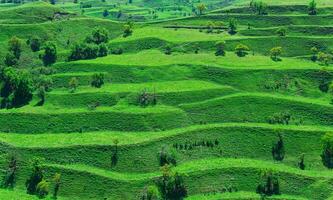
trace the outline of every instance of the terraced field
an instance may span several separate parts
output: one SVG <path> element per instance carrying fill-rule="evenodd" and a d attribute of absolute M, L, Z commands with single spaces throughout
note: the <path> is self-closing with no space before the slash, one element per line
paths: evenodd
<path fill-rule="evenodd" d="M 190 10 L 200 2 L 176 4 L 181 8 L 179 12 L 174 12 L 173 1 L 138 1 L 133 3 L 85 1 L 81 3 L 58 2 L 54 5 L 43 2 L 30 2 L 22 5 L 0 4 L 0 55 L 4 61 L 10 45 L 9 41 L 14 35 L 22 40 L 22 54 L 14 66 L 6 66 L 7 62 L 1 63 L 0 81 L 1 93 L 1 107 L 15 95 L 6 96 L 6 90 L 19 90 L 20 86 L 7 86 L 6 69 L 27 72 L 33 86 L 31 100 L 23 105 L 0 109 L 0 154 L 1 180 L 0 199 L 11 200 L 29 200 L 42 198 L 63 200 L 150 199 L 192 200 L 249 199 L 318 200 L 333 199 L 333 175 L 331 170 L 323 164 L 324 136 L 333 131 L 332 79 L 333 23 L 333 3 L 329 0 L 317 0 L 317 15 L 308 15 L 308 2 L 303 0 L 283 1 L 265 0 L 267 15 L 256 15 L 249 7 L 250 1 L 241 0 L 229 1 L 201 1 L 208 7 L 203 14 L 195 14 Z M 73 51 L 73 45 L 85 42 L 95 27 L 105 30 L 109 38 L 104 44 L 108 49 L 107 55 L 92 59 L 68 60 Z M 57 46 L 57 62 L 42 68 L 43 48 L 32 53 L 29 41 L 37 36 L 45 46 L 50 40 Z M 279 194 L 259 193 L 258 186 L 262 181 L 264 172 L 269 172 L 278 182 Z M 185 188 L 186 195 L 167 197 L 159 181 L 169 175 L 181 174 L 179 179 L 171 189 L 173 194 L 180 193 L 177 187 Z M 131 25 L 132 32 L 129 36 L 123 37 L 128 18 L 114 17 L 122 9 L 126 15 L 130 13 L 142 22 Z M 284 159 L 276 160 L 272 152 L 279 139 L 283 141 Z M 239 44 L 247 45 L 249 49 L 243 58 L 234 53 Z M 279 60 L 272 59 L 270 50 L 275 47 L 283 47 Z M 99 87 L 93 87 L 92 79 L 97 75 L 102 76 L 104 84 Z M 224 56 L 216 56 L 217 44 L 222 41 L 226 42 L 223 46 Z M 51 80 L 41 95 L 39 78 Z M 237 30 L 235 34 L 229 34 L 230 22 L 237 20 Z M 329 138 L 330 148 L 327 152 L 333 161 L 333 139 Z M 36 178 L 35 191 L 29 194 L 29 183 Z M 101 17 L 103 9 L 109 9 L 111 16 Z M 151 10 L 157 10 L 158 19 L 152 17 Z M 303 154 L 305 170 L 299 165 Z M 93 5 L 83 10 L 82 5 Z M 266 184 L 276 189 L 273 182 Z M 15 183 L 8 186 L 8 179 Z M 55 174 L 61 175 L 57 182 Z M 286 34 L 280 35 L 281 28 Z M 158 7 L 168 10 L 162 12 Z M 38 159 L 38 165 L 32 165 Z"/>

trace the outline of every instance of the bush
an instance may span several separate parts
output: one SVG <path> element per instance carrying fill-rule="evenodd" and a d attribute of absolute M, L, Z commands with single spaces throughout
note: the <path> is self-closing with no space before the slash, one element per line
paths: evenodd
<path fill-rule="evenodd" d="M 223 41 L 219 41 L 221 42 L 217 42 L 215 46 L 216 46 L 216 50 L 215 55 L 218 56 L 225 56 L 225 42 Z"/>
<path fill-rule="evenodd" d="M 285 28 L 280 28 L 275 32 L 280 36 L 286 36 L 286 32 L 287 32 Z"/>
<path fill-rule="evenodd" d="M 282 124 L 287 125 L 289 124 L 292 117 L 290 113 L 287 111 L 282 112 L 276 113 L 268 119 L 268 123 L 273 124 Z"/>
<path fill-rule="evenodd" d="M 311 15 L 316 15 L 317 13 L 317 5 L 315 1 L 316 0 L 312 0 L 309 4 L 308 9 L 308 14 Z"/>
<path fill-rule="evenodd" d="M 104 74 L 102 73 L 95 73 L 94 75 L 93 73 L 91 84 L 91 86 L 98 88 L 100 88 L 104 83 Z"/>
<path fill-rule="evenodd" d="M 317 61 L 318 57 L 318 52 L 319 52 L 318 48 L 314 46 L 315 47 L 313 47 L 310 49 L 312 53 L 311 59 L 313 62 Z"/>
<path fill-rule="evenodd" d="M 171 55 L 172 53 L 172 49 L 170 45 L 166 45 L 164 51 L 165 54 L 167 55 Z"/>
<path fill-rule="evenodd" d="M 54 187 L 53 198 L 56 199 L 57 199 L 58 193 L 60 188 L 61 180 L 61 175 L 60 173 L 56 173 L 53 178 L 54 183 Z"/>
<path fill-rule="evenodd" d="M 29 43 L 30 47 L 33 52 L 36 52 L 40 50 L 41 44 L 40 38 L 36 37 L 31 38 L 33 39 L 29 39 Z"/>
<path fill-rule="evenodd" d="M 272 152 L 273 159 L 277 161 L 281 161 L 283 160 L 285 155 L 285 151 L 283 139 L 281 134 L 279 132 L 278 136 L 278 140 L 274 145 L 273 143 Z"/>
<path fill-rule="evenodd" d="M 22 41 L 18 38 L 15 36 L 11 38 L 8 43 L 8 48 L 9 46 L 8 50 L 14 55 L 16 59 L 19 59 L 21 55 L 22 49 Z"/>
<path fill-rule="evenodd" d="M 237 23 L 236 19 L 232 18 L 229 20 L 229 24 L 228 29 L 229 34 L 233 35 L 237 33 Z"/>
<path fill-rule="evenodd" d="M 158 200 L 160 199 L 160 195 L 157 187 L 155 186 L 147 186 L 149 187 L 145 188 L 141 197 L 141 200 Z"/>
<path fill-rule="evenodd" d="M 328 54 L 329 53 L 319 52 L 318 55 L 318 60 L 320 61 L 321 65 L 323 65 L 328 66 L 331 61 L 332 61 L 332 55 Z"/>
<path fill-rule="evenodd" d="M 322 138 L 323 148 L 321 156 L 322 161 L 323 165 L 329 169 L 333 169 L 333 133 L 326 133 Z"/>
<path fill-rule="evenodd" d="M 38 190 L 37 187 L 39 183 L 43 180 L 43 173 L 42 168 L 38 159 L 36 159 L 33 161 L 32 168 L 32 172 L 29 178 L 26 182 L 27 193 L 32 195 L 37 194 Z"/>
<path fill-rule="evenodd" d="M 124 26 L 123 37 L 127 37 L 131 35 L 132 35 L 133 32 L 132 27 L 131 25 L 127 24 L 125 25 Z"/>
<path fill-rule="evenodd" d="M 17 174 L 17 157 L 14 155 L 10 155 L 8 166 L 8 167 L 5 173 L 1 187 L 4 188 L 14 188 L 16 182 Z"/>
<path fill-rule="evenodd" d="M 303 153 L 300 157 L 300 161 L 299 161 L 298 165 L 301 170 L 304 170 L 305 168 L 304 158 L 305 156 Z"/>
<path fill-rule="evenodd" d="M 74 78 L 71 78 L 69 82 L 69 86 L 70 92 L 73 92 L 71 93 L 75 92 L 79 84 L 79 82 L 77 78 L 76 77 L 72 77 Z"/>
<path fill-rule="evenodd" d="M 71 52 L 71 53 L 68 59 L 70 61 L 80 60 L 89 59 L 94 59 L 98 57 L 100 57 L 107 56 L 108 52 L 108 49 L 106 45 L 104 44 L 100 44 L 100 45 L 81 43 L 83 44 L 75 44 L 72 49 Z"/>
<path fill-rule="evenodd" d="M 248 46 L 242 44 L 238 44 L 235 49 L 235 51 L 237 55 L 237 56 L 241 57 L 245 57 L 248 53 L 249 49 L 250 50 Z"/>
<path fill-rule="evenodd" d="M 109 38 L 108 34 L 109 35 L 108 31 L 104 28 L 95 28 L 92 32 L 91 36 L 90 36 L 86 38 L 86 42 L 90 43 L 94 43 L 98 45 L 102 43 L 107 43 L 109 39 Z"/>

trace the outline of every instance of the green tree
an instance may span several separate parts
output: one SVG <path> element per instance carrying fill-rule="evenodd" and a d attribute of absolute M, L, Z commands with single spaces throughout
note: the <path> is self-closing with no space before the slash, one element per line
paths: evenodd
<path fill-rule="evenodd" d="M 319 52 L 318 55 L 318 59 L 322 65 L 324 65 L 328 66 L 331 60 L 332 60 L 332 56 L 330 54 L 322 52 Z"/>
<path fill-rule="evenodd" d="M 282 37 L 287 35 L 286 34 L 287 30 L 284 28 L 280 28 L 275 32 L 280 36 Z"/>
<path fill-rule="evenodd" d="M 75 92 L 79 84 L 79 82 L 77 78 L 76 77 L 72 77 L 74 78 L 71 78 L 69 82 L 69 86 L 70 92 L 73 92 L 71 93 Z"/>
<path fill-rule="evenodd" d="M 105 17 L 109 16 L 110 13 L 109 12 L 106 8 L 103 12 L 103 17 Z"/>
<path fill-rule="evenodd" d="M 166 45 L 164 51 L 165 54 L 167 55 L 171 55 L 172 53 L 172 49 L 170 45 Z"/>
<path fill-rule="evenodd" d="M 44 66 L 49 66 L 55 63 L 57 59 L 57 48 L 55 43 L 51 42 L 47 42 L 43 48 L 44 50 L 44 52 L 42 56 L 42 59 Z"/>
<path fill-rule="evenodd" d="M 60 173 L 56 173 L 53 178 L 54 184 L 53 198 L 56 199 L 57 199 L 59 190 L 60 189 L 61 181 L 61 175 Z"/>
<path fill-rule="evenodd" d="M 133 31 L 131 26 L 129 24 L 125 24 L 124 26 L 123 37 L 127 37 L 131 35 L 132 35 Z"/>
<path fill-rule="evenodd" d="M 148 186 L 147 189 L 146 187 L 141 198 L 141 200 L 158 200 L 160 199 L 160 195 L 157 187 L 153 185 L 150 185 L 152 186 Z"/>
<path fill-rule="evenodd" d="M 158 157 L 160 166 L 163 166 L 167 164 L 169 165 L 173 164 L 171 165 L 175 165 L 177 164 L 176 159 L 176 155 L 174 151 L 169 152 L 171 151 L 165 147 L 162 147 L 161 151 L 158 153 Z"/>
<path fill-rule="evenodd" d="M 216 50 L 215 55 L 218 56 L 225 56 L 225 41 L 220 41 L 215 44 L 216 48 Z"/>
<path fill-rule="evenodd" d="M 201 3 L 202 4 L 197 5 L 197 8 L 199 15 L 202 15 L 204 11 L 205 9 L 206 11 L 206 8 L 205 4 Z"/>
<path fill-rule="evenodd" d="M 235 48 L 235 52 L 239 57 L 243 57 L 247 55 L 249 50 L 250 50 L 248 46 L 242 44 L 238 44 Z"/>
<path fill-rule="evenodd" d="M 18 64 L 18 60 L 12 52 L 8 52 L 5 57 L 5 58 L 4 62 L 6 66 L 10 66 L 8 67 L 14 66 Z"/>
<path fill-rule="evenodd" d="M 299 163 L 298 164 L 298 165 L 301 170 L 304 170 L 305 169 L 305 165 L 304 161 L 305 155 L 303 154 L 301 154 Z"/>
<path fill-rule="evenodd" d="M 233 35 L 237 33 L 237 23 L 236 19 L 232 18 L 229 20 L 228 30 L 229 34 Z"/>
<path fill-rule="evenodd" d="M 280 194 L 280 190 L 278 178 L 276 177 L 272 171 L 263 171 L 261 175 L 260 181 L 257 187 L 256 192 L 262 196 L 263 198 L 266 196 L 278 195 Z"/>
<path fill-rule="evenodd" d="M 36 187 L 36 192 L 38 197 L 40 198 L 44 198 L 48 195 L 49 191 L 49 183 L 45 180 L 44 179 L 38 183 Z"/>
<path fill-rule="evenodd" d="M 104 83 L 104 74 L 102 73 L 95 73 L 94 75 L 93 73 L 91 84 L 91 86 L 98 88 L 102 88 L 101 87 Z"/>
<path fill-rule="evenodd" d="M 270 52 L 270 56 L 273 61 L 279 61 L 282 59 L 278 56 L 280 56 L 282 52 L 282 47 L 275 47 L 271 49 Z"/>
<path fill-rule="evenodd" d="M 16 155 L 12 154 L 14 155 L 10 155 L 9 160 L 8 167 L 3 178 L 3 181 L 1 187 L 6 188 L 14 188 L 16 182 L 17 174 L 17 159 Z"/>
<path fill-rule="evenodd" d="M 17 59 L 19 60 L 21 55 L 22 49 L 22 41 L 18 38 L 15 36 L 11 38 L 8 43 L 8 49 L 16 58 Z"/>
<path fill-rule="evenodd" d="M 310 49 L 312 53 L 311 59 L 313 62 L 317 61 L 318 57 L 318 55 L 319 51 L 317 47 L 313 46 L 315 47 L 313 47 Z"/>
<path fill-rule="evenodd" d="M 329 169 L 333 169 L 333 133 L 326 133 L 322 138 L 323 148 L 321 156 L 322 161 L 323 165 Z"/>
<path fill-rule="evenodd" d="M 27 193 L 32 195 L 37 194 L 37 185 L 42 181 L 44 176 L 43 177 L 43 172 L 41 164 L 40 165 L 40 160 L 36 159 L 33 161 L 32 168 L 32 172 L 29 178 L 26 182 Z"/>
<path fill-rule="evenodd" d="M 44 105 L 45 101 L 46 95 L 45 87 L 44 86 L 40 86 L 37 91 L 37 95 L 39 99 L 39 102 L 36 104 L 40 106 Z"/>
<path fill-rule="evenodd" d="M 90 43 L 94 43 L 98 45 L 102 43 L 107 43 L 109 39 L 109 35 L 108 31 L 104 28 L 95 28 L 92 32 L 91 36 L 90 36 L 86 38 L 86 42 Z"/>
<path fill-rule="evenodd" d="M 308 10 L 308 14 L 311 15 L 316 15 L 317 13 L 317 2 L 316 4 L 315 0 L 313 0 L 309 3 Z"/>
<path fill-rule="evenodd" d="M 34 37 L 33 38 L 29 40 L 29 44 L 32 51 L 35 52 L 39 51 L 41 46 L 41 42 L 39 37 L 36 36 Z"/>
<path fill-rule="evenodd" d="M 272 151 L 272 155 L 274 160 L 278 161 L 282 161 L 284 159 L 285 153 L 285 149 L 283 139 L 281 134 L 279 132 L 278 136 L 278 140 L 274 145 L 273 143 Z"/>

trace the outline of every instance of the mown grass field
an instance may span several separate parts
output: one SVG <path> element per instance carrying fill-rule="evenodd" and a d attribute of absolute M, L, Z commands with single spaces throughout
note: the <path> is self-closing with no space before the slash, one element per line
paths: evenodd
<path fill-rule="evenodd" d="M 53 177 L 57 173 L 62 174 L 57 200 L 128 200 L 141 199 L 146 187 L 154 185 L 162 176 L 160 154 L 164 150 L 173 155 L 177 163 L 172 165 L 170 171 L 181 173 L 187 193 L 185 200 L 218 200 L 223 199 L 252 200 L 264 198 L 255 192 L 264 171 L 272 171 L 279 181 L 280 195 L 269 196 L 264 199 L 303 200 L 333 200 L 333 173 L 322 164 L 323 136 L 329 132 L 333 132 L 332 82 L 333 78 L 332 57 L 327 64 L 320 61 L 312 61 L 314 46 L 319 51 L 329 54 L 333 52 L 333 0 L 317 0 L 318 15 L 308 16 L 308 1 L 302 0 L 281 1 L 263 0 L 267 5 L 267 15 L 257 15 L 249 8 L 250 0 L 233 0 L 229 1 L 205 0 L 199 2 L 134 0 L 133 2 L 84 0 L 77 3 L 70 1 L 56 2 L 54 6 L 46 2 L 27 2 L 22 5 L 11 3 L 0 3 L 0 58 L 4 61 L 9 46 L 8 42 L 14 35 L 22 40 L 22 54 L 15 67 L 19 70 L 27 70 L 34 81 L 41 74 L 51 80 L 50 88 L 45 94 L 45 101 L 41 106 L 38 88 L 34 88 L 32 100 L 26 105 L 8 109 L 0 109 L 0 178 L 5 180 L 8 167 L 9 156 L 15 154 L 17 161 L 17 171 L 14 188 L 0 188 L 0 200 L 30 200 L 41 199 L 34 195 L 27 194 L 26 182 L 32 172 L 31 162 L 35 159 L 39 159 L 44 178 L 49 184 L 46 199 L 51 199 L 56 184 Z M 110 39 L 105 43 L 109 55 L 93 59 L 68 61 L 74 44 L 84 42 L 95 28 L 105 28 Z M 57 62 L 44 68 L 41 59 L 42 50 L 32 52 L 27 41 L 37 35 L 43 43 L 50 40 L 57 45 Z M 277 142 L 279 134 L 283 139 L 286 154 L 282 162 L 272 159 L 272 146 Z M 248 45 L 249 49 L 247 56 L 239 57 L 234 50 L 240 44 Z M 103 75 L 104 83 L 100 88 L 92 86 L 92 77 L 98 73 Z M 225 41 L 225 56 L 215 56 L 216 43 Z M 273 60 L 270 56 L 270 50 L 275 47 L 283 47 L 279 60 Z M 237 20 L 237 32 L 231 35 L 227 30 L 231 19 Z M 122 36 L 129 21 L 133 22 L 132 33 L 126 37 Z M 305 159 L 305 170 L 300 170 L 299 163 L 302 154 Z M 201 15 L 196 7 L 202 3 L 207 6 Z M 0 87 L 2 91 L 6 84 L 0 72 Z M 273 120 L 285 116 L 289 117 L 287 123 Z M 148 105 L 143 105 L 141 101 L 145 94 L 149 100 Z M 281 28 L 286 31 L 283 37 L 276 32 Z M 70 89 L 73 79 L 77 82 L 75 88 Z M 105 8 L 109 14 L 103 17 Z M 6 66 L 2 60 L 0 66 Z"/>

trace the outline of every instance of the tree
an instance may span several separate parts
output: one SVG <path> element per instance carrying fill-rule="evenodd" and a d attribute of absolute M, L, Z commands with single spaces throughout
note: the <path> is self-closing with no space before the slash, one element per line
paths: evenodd
<path fill-rule="evenodd" d="M 170 167 L 166 165 L 162 167 L 162 175 L 157 181 L 157 185 L 159 189 L 161 195 L 163 199 L 181 200 L 187 196 L 187 190 L 184 183 L 183 176 L 182 174 L 176 172 L 176 173 L 171 172 Z"/>
<path fill-rule="evenodd" d="M 278 161 L 282 161 L 284 159 L 285 153 L 285 149 L 283 139 L 281 134 L 279 132 L 278 136 L 278 140 L 274 145 L 273 143 L 272 151 L 272 155 L 274 160 Z"/>
<path fill-rule="evenodd" d="M 74 78 L 71 78 L 69 82 L 69 86 L 70 92 L 73 92 L 71 93 L 75 92 L 79 84 L 79 82 L 77 78 L 76 77 L 72 77 Z"/>
<path fill-rule="evenodd" d="M 123 37 L 127 37 L 131 35 L 132 35 L 133 31 L 131 26 L 129 24 L 125 24 L 124 26 Z"/>
<path fill-rule="evenodd" d="M 37 185 L 42 181 L 44 176 L 43 177 L 43 172 L 42 168 L 38 159 L 36 159 L 33 161 L 32 168 L 32 172 L 29 178 L 26 182 L 27 193 L 32 195 L 37 194 Z"/>
<path fill-rule="evenodd" d="M 3 180 L 1 187 L 6 188 L 13 188 L 16 182 L 17 172 L 17 159 L 16 155 L 10 155 L 8 166 L 4 177 Z"/>
<path fill-rule="evenodd" d="M 36 37 L 33 37 L 33 38 L 29 40 L 29 44 L 32 51 L 35 52 L 39 51 L 40 49 L 41 43 L 40 38 Z"/>
<path fill-rule="evenodd" d="M 8 67 L 14 66 L 18 64 L 18 60 L 12 52 L 8 52 L 5 57 L 5 58 L 4 62 L 6 66 L 10 66 Z"/>
<path fill-rule="evenodd" d="M 298 164 L 299 168 L 302 170 L 306 169 L 305 168 L 304 157 L 306 156 L 303 154 L 301 154 L 299 163 Z"/>
<path fill-rule="evenodd" d="M 159 162 L 160 166 L 163 166 L 167 164 L 168 165 L 173 164 L 171 165 L 175 165 L 177 164 L 176 159 L 176 157 L 175 152 L 169 152 L 169 151 L 166 147 L 162 147 L 162 148 L 158 155 L 159 155 Z"/>
<path fill-rule="evenodd" d="M 11 38 L 8 43 L 8 48 L 11 53 L 19 60 L 20 56 L 21 56 L 22 48 L 22 41 L 18 38 L 15 36 Z"/>
<path fill-rule="evenodd" d="M 237 33 L 237 23 L 236 19 L 232 18 L 229 20 L 228 30 L 229 34 L 233 35 Z"/>
<path fill-rule="evenodd" d="M 318 59 L 322 65 L 324 65 L 328 66 L 331 60 L 332 60 L 332 56 L 330 54 L 322 52 L 319 52 L 318 55 Z"/>
<path fill-rule="evenodd" d="M 266 196 L 279 195 L 280 193 L 279 183 L 278 178 L 274 175 L 272 171 L 264 171 L 262 173 L 260 182 L 257 187 L 256 192 L 264 197 Z"/>
<path fill-rule="evenodd" d="M 315 47 L 313 47 L 310 49 L 312 53 L 311 59 L 313 62 L 317 61 L 318 57 L 318 52 L 319 52 L 318 48 L 314 46 Z"/>
<path fill-rule="evenodd" d="M 311 15 L 316 15 L 317 13 L 317 2 L 316 4 L 315 0 L 313 0 L 309 3 L 308 10 L 308 14 Z"/>
<path fill-rule="evenodd" d="M 275 32 L 280 36 L 282 37 L 287 35 L 286 34 L 287 30 L 284 28 L 280 28 Z"/>
<path fill-rule="evenodd" d="M 45 180 L 44 179 L 42 180 L 37 184 L 36 191 L 38 197 L 40 198 L 44 198 L 48 195 L 49 191 L 49 183 Z"/>
<path fill-rule="evenodd" d="M 110 13 L 109 12 L 106 8 L 103 12 L 103 17 L 105 17 L 109 16 Z"/>
<path fill-rule="evenodd" d="M 164 53 L 167 55 L 171 55 L 172 53 L 172 49 L 170 45 L 166 45 L 165 48 Z"/>
<path fill-rule="evenodd" d="M 250 3 L 250 7 L 254 13 L 257 13 L 259 15 L 266 15 L 267 13 L 267 4 L 263 3 L 265 2 L 259 1 L 260 2 L 252 0 Z"/>
<path fill-rule="evenodd" d="M 197 8 L 199 15 L 202 15 L 204 11 L 206 8 L 205 4 L 201 3 L 202 4 L 197 5 Z"/>
<path fill-rule="evenodd" d="M 113 141 L 114 145 L 114 149 L 112 153 L 111 160 L 111 166 L 116 166 L 117 163 L 119 158 L 118 155 L 118 147 L 119 141 L 118 139 L 114 139 Z"/>
<path fill-rule="evenodd" d="M 160 195 L 157 187 L 153 185 L 151 186 L 146 187 L 141 198 L 141 200 L 158 200 L 160 199 Z"/>
<path fill-rule="evenodd" d="M 107 50 L 108 52 L 106 45 L 104 44 L 99 45 L 99 46 L 95 44 L 89 44 L 84 43 L 80 44 L 75 44 L 72 49 L 71 52 L 71 53 L 68 59 L 69 61 L 85 59 L 94 59 L 98 57 L 99 55 L 103 56 L 106 54 L 107 56 Z"/>
<path fill-rule="evenodd" d="M 56 173 L 53 178 L 54 184 L 53 198 L 56 199 L 57 199 L 58 193 L 60 188 L 61 182 L 61 175 L 60 173 Z"/>
<path fill-rule="evenodd" d="M 225 56 L 225 41 L 220 41 L 215 44 L 216 48 L 216 50 L 215 55 L 218 56 Z"/>
<path fill-rule="evenodd" d="M 43 48 L 44 50 L 44 52 L 42 56 L 42 59 L 44 66 L 49 66 L 56 62 L 57 58 L 57 48 L 55 43 L 51 42 L 47 42 Z"/>
<path fill-rule="evenodd" d="M 250 50 L 248 46 L 242 44 L 238 44 L 235 48 L 235 53 L 238 55 L 236 56 L 243 57 L 247 55 L 249 50 Z"/>
<path fill-rule="evenodd" d="M 1 74 L 1 79 L 3 80 L 3 84 L 1 88 L 0 95 L 1 98 L 2 96 L 1 104 L 1 108 L 8 108 L 19 107 L 27 104 L 32 98 L 33 87 L 33 83 L 31 77 L 31 76 L 28 72 L 20 70 L 15 69 L 11 67 L 8 67 L 4 68 Z"/>
<path fill-rule="evenodd" d="M 104 74 L 102 73 L 95 73 L 94 75 L 93 73 L 91 84 L 91 86 L 98 88 L 100 88 L 104 83 Z"/>
<path fill-rule="evenodd" d="M 281 55 L 282 51 L 282 47 L 275 47 L 271 49 L 270 52 L 270 56 L 273 61 L 279 61 L 282 59 L 278 57 Z"/>
<path fill-rule="evenodd" d="M 322 138 L 323 148 L 321 156 L 322 161 L 323 165 L 329 169 L 333 169 L 333 133 L 326 133 Z"/>
<path fill-rule="evenodd" d="M 86 40 L 89 43 L 94 43 L 98 45 L 102 43 L 107 43 L 109 39 L 109 38 L 108 34 L 109 35 L 108 31 L 104 28 L 95 28 L 92 32 L 91 36 L 87 37 Z"/>
<path fill-rule="evenodd" d="M 100 57 L 103 57 L 108 55 L 108 47 L 103 43 L 104 44 L 100 44 L 98 48 L 98 55 L 96 56 Z"/>
<path fill-rule="evenodd" d="M 45 87 L 43 86 L 41 86 L 38 88 L 37 95 L 39 99 L 39 102 L 36 104 L 40 106 L 44 105 L 45 101 L 46 94 Z"/>

